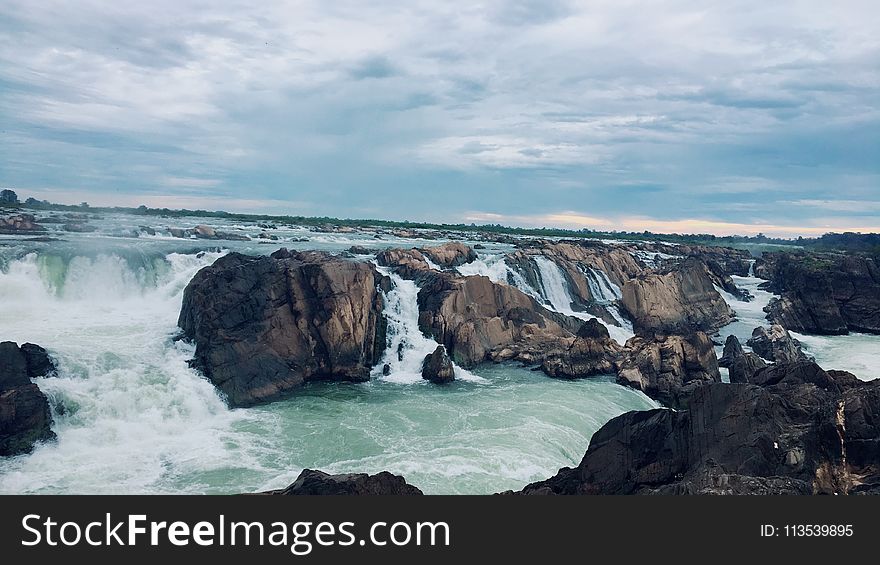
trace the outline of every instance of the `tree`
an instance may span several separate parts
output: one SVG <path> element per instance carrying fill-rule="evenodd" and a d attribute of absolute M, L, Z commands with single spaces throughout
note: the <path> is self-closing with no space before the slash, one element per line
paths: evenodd
<path fill-rule="evenodd" d="M 0 192 L 0 204 L 19 204 L 18 196 L 13 190 L 9 189 L 5 189 Z"/>

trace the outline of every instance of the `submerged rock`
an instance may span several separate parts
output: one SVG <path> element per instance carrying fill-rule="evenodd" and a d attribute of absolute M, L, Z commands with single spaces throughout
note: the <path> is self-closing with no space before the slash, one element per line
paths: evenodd
<path fill-rule="evenodd" d="M 305 469 L 291 485 L 284 489 L 273 491 L 266 494 L 289 495 L 390 495 L 394 496 L 407 495 L 423 495 L 422 491 L 416 487 L 408 484 L 403 477 L 395 475 L 385 471 L 372 475 L 364 473 L 339 474 L 333 475 L 317 470 Z"/>
<path fill-rule="evenodd" d="M 51 375 L 56 372 L 55 364 L 42 347 L 31 344 L 24 344 L 20 349 L 15 342 L 1 342 L 0 347 L 0 456 L 10 456 L 31 452 L 36 442 L 54 439 L 55 435 L 51 429 L 53 423 L 48 399 L 30 379 Z"/>
<path fill-rule="evenodd" d="M 434 352 L 425 356 L 423 361 L 421 374 L 423 379 L 428 380 L 436 384 L 444 384 L 449 383 L 455 380 L 454 364 L 447 354 L 444 346 L 438 345 Z"/>
<path fill-rule="evenodd" d="M 696 332 L 688 336 L 671 335 L 648 338 L 637 336 L 627 341 L 625 350 L 618 364 L 617 382 L 641 391 L 650 397 L 670 407 L 682 408 L 688 405 L 689 397 L 699 388 L 708 384 L 721 382 L 715 350 L 709 337 L 704 332 Z"/>
<path fill-rule="evenodd" d="M 306 382 L 319 380 L 366 381 L 385 348 L 385 320 L 382 314 L 383 302 L 379 287 L 386 283 L 370 263 L 342 259 L 322 252 L 295 253 L 282 249 L 269 256 L 253 257 L 232 253 L 217 260 L 214 264 L 199 271 L 185 289 L 179 323 L 185 337 L 196 344 L 194 365 L 225 394 L 231 406 L 247 406 L 280 398 Z"/>
<path fill-rule="evenodd" d="M 584 458 L 576 468 L 563 468 L 553 478 L 526 486 L 524 494 L 852 494 L 880 492 L 880 380 L 868 382 L 837 381 L 812 363 L 786 365 L 784 379 L 765 380 L 763 385 L 713 383 L 695 390 L 687 411 L 655 410 L 627 413 L 613 419 L 594 434 Z"/>

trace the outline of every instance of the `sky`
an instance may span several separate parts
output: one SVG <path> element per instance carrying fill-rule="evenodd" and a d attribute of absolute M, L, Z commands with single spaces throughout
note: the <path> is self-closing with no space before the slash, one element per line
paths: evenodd
<path fill-rule="evenodd" d="M 53 202 L 192 208 L 344 217 L 641 231 L 808 236 L 831 231 L 880 231 L 880 5 L 875 0 L 573 1 L 539 0 L 486 1 L 206 1 L 4 0 L 0 16 L 0 186 Z"/>

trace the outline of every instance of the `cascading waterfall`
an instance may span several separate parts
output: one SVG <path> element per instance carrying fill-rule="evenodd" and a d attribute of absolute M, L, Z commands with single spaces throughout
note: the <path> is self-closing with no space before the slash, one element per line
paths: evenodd
<path fill-rule="evenodd" d="M 426 355 L 433 353 L 438 345 L 436 341 L 425 336 L 421 331 L 418 323 L 419 311 L 417 299 L 419 288 L 413 281 L 404 279 L 385 267 L 376 267 L 382 274 L 390 277 L 394 288 L 385 294 L 385 315 L 388 321 L 387 333 L 388 339 L 387 347 L 382 359 L 373 370 L 373 377 L 382 380 L 402 384 L 427 383 L 421 376 L 422 363 Z M 478 382 L 485 382 L 485 380 L 455 365 L 456 379 Z M 389 375 L 383 375 L 383 368 L 387 364 L 390 368 Z"/>
<path fill-rule="evenodd" d="M 542 256 L 536 256 L 534 260 L 540 271 L 543 295 L 555 311 L 584 320 L 596 319 L 606 326 L 612 339 L 622 344 L 633 336 L 632 325 L 622 317 L 616 307 L 609 304 L 606 308 L 621 326 L 610 325 L 598 318 L 588 313 L 573 311 L 571 307 L 572 299 L 560 267 L 554 261 Z M 601 286 L 595 280 L 591 285 L 596 283 L 597 289 L 593 297 L 602 296 Z M 615 294 L 608 280 L 608 287 L 606 291 L 611 295 Z"/>

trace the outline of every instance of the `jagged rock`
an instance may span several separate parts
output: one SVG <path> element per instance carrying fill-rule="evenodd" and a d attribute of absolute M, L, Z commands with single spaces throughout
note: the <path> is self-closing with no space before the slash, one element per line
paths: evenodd
<path fill-rule="evenodd" d="M 382 251 L 376 255 L 377 262 L 380 266 L 391 267 L 404 278 L 415 280 L 419 280 L 426 271 L 432 271 L 423 254 L 418 249 L 400 249 L 396 248 Z"/>
<path fill-rule="evenodd" d="M 477 255 L 471 247 L 459 242 L 452 242 L 441 245 L 421 248 L 420 251 L 434 263 L 440 267 L 449 268 L 456 267 L 473 261 L 477 259 Z"/>
<path fill-rule="evenodd" d="M 672 335 L 649 338 L 638 336 L 628 339 L 617 369 L 617 382 L 636 389 L 667 406 L 681 408 L 688 404 L 688 398 L 699 388 L 710 383 L 721 382 L 715 350 L 709 337 L 704 332 L 697 332 L 687 336 Z"/>
<path fill-rule="evenodd" d="M 449 383 L 455 380 L 455 375 L 454 366 L 443 345 L 438 345 L 434 352 L 425 356 L 423 361 L 421 374 L 423 379 L 428 380 L 436 384 L 444 384 Z"/>
<path fill-rule="evenodd" d="M 42 232 L 46 229 L 37 223 L 34 216 L 30 214 L 18 214 L 4 218 L 0 218 L 0 233 L 25 233 Z"/>
<path fill-rule="evenodd" d="M 363 473 L 341 474 L 333 475 L 317 470 L 305 469 L 291 485 L 284 489 L 270 492 L 267 494 L 289 495 L 423 495 L 422 491 L 416 487 L 408 484 L 403 477 L 384 471 L 374 475 L 370 475 Z"/>
<path fill-rule="evenodd" d="M 370 255 L 374 254 L 374 251 L 366 247 L 358 245 L 353 245 L 348 249 L 349 253 L 356 255 Z"/>
<path fill-rule="evenodd" d="M 738 338 L 734 335 L 730 335 L 726 340 L 723 351 L 722 356 L 718 361 L 718 365 L 721 367 L 730 367 L 734 360 L 743 355 L 744 351 Z"/>
<path fill-rule="evenodd" d="M 10 456 L 31 452 L 36 442 L 54 439 L 56 435 L 51 431 L 52 417 L 47 398 L 30 379 L 54 374 L 56 370 L 54 364 L 42 348 L 32 344 L 26 344 L 20 349 L 15 342 L 1 342 L 0 347 L 0 456 Z"/>
<path fill-rule="evenodd" d="M 665 273 L 644 275 L 628 281 L 622 289 L 622 304 L 629 314 L 636 332 L 641 335 L 659 334 L 685 334 L 695 331 L 714 331 L 733 320 L 735 314 L 716 290 L 704 264 L 696 258 L 690 258 Z"/>
<path fill-rule="evenodd" d="M 851 331 L 875 333 L 880 333 L 880 270 L 874 258 L 854 255 L 781 252 L 765 254 L 756 267 L 756 273 L 771 280 L 767 289 L 782 296 L 768 304 L 768 318 L 792 331 L 811 334 L 841 335 Z"/>
<path fill-rule="evenodd" d="M 567 349 L 550 355 L 542 363 L 542 369 L 548 376 L 565 379 L 573 379 L 613 373 L 615 369 L 615 364 L 623 348 L 610 338 L 607 328 L 597 320 L 593 319 L 584 323 L 578 331 L 574 340 Z"/>
<path fill-rule="evenodd" d="M 378 286 L 388 284 L 370 263 L 342 259 L 322 252 L 297 253 L 282 249 L 269 256 L 253 257 L 232 253 L 217 260 L 214 264 L 199 271 L 185 289 L 179 323 L 185 337 L 196 344 L 194 365 L 225 394 L 231 406 L 245 406 L 272 400 L 289 393 L 305 382 L 315 380 L 361 381 L 369 380 L 370 368 L 379 361 L 385 346 L 385 320 L 382 314 L 383 302 Z"/>
<path fill-rule="evenodd" d="M 750 352 L 742 352 L 742 354 L 736 357 L 729 366 L 729 379 L 730 383 L 747 383 L 752 382 L 755 374 L 766 366 L 766 364 L 761 357 L 754 353 Z"/>
<path fill-rule="evenodd" d="M 765 382 L 763 386 L 744 384 L 710 384 L 695 391 L 687 411 L 656 410 L 627 413 L 613 419 L 594 434 L 584 458 L 576 468 L 562 468 L 555 477 L 525 487 L 524 494 L 852 494 L 875 491 L 880 481 L 880 381 L 852 383 L 846 388 L 832 379 L 819 385 L 823 371 L 810 363 L 783 366 L 786 375 L 783 379 Z M 780 370 L 769 366 L 766 371 Z"/>
<path fill-rule="evenodd" d="M 751 337 L 747 342 L 753 351 L 765 359 L 777 363 L 788 363 L 812 359 L 802 351 L 800 342 L 792 337 L 786 329 L 779 325 L 773 325 L 769 331 L 762 327 L 755 328 Z"/>

